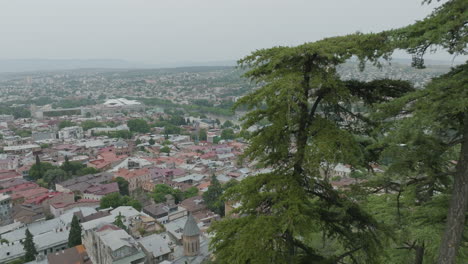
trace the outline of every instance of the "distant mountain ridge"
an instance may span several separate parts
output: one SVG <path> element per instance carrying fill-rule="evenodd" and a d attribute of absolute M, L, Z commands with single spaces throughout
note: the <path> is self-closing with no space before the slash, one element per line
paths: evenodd
<path fill-rule="evenodd" d="M 223 61 L 201 62 L 180 62 L 160 64 L 151 64 L 135 62 L 130 62 L 125 60 L 113 59 L 95 59 L 89 60 L 67 59 L 0 59 L 0 73 L 13 73 L 24 72 L 47 71 L 63 70 L 82 69 L 92 68 L 97 69 L 140 69 L 183 67 L 192 66 L 232 66 L 236 65 L 236 61 Z"/>
<path fill-rule="evenodd" d="M 15 73 L 26 72 L 70 70 L 81 69 L 149 69 L 172 68 L 203 66 L 236 66 L 237 64 L 235 60 L 213 61 L 198 62 L 194 61 L 154 64 L 135 62 L 130 62 L 125 60 L 115 59 L 91 59 L 87 60 L 73 59 L 0 59 L 0 73 Z M 426 60 L 426 65 L 452 65 L 452 61 L 434 60 Z M 391 62 L 410 65 L 411 60 L 409 59 L 394 58 Z"/>

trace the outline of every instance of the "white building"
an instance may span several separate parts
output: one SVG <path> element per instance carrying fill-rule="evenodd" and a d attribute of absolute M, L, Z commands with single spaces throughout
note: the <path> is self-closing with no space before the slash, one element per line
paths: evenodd
<path fill-rule="evenodd" d="M 16 170 L 19 166 L 19 157 L 15 155 L 0 154 L 0 170 Z"/>
<path fill-rule="evenodd" d="M 59 139 L 65 140 L 72 139 L 80 139 L 84 137 L 84 135 L 82 127 L 77 126 L 74 126 L 70 127 L 66 127 L 60 130 L 59 133 Z"/>
<path fill-rule="evenodd" d="M 12 211 L 11 197 L 8 195 L 4 194 L 0 194 L 0 226 L 2 226 L 7 225 L 12 223 L 11 211 Z"/>

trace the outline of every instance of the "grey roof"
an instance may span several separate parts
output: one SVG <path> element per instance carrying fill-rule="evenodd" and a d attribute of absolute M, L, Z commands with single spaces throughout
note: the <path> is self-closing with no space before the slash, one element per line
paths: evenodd
<path fill-rule="evenodd" d="M 149 236 L 144 237 L 137 241 L 138 242 L 139 242 L 141 246 L 145 248 L 146 250 L 147 251 L 152 253 L 154 258 L 171 253 L 171 250 L 169 246 L 170 240 L 168 236 L 164 233 L 162 234 L 153 234 Z"/>
<path fill-rule="evenodd" d="M 192 214 L 189 214 L 187 220 L 184 227 L 183 234 L 185 236 L 195 236 L 200 234 L 200 230 L 194 218 L 193 218 Z"/>

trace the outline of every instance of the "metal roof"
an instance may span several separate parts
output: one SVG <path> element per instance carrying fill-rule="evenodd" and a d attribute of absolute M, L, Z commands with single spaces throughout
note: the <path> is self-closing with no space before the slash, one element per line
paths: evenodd
<path fill-rule="evenodd" d="M 184 227 L 183 234 L 185 236 L 195 236 L 200 234 L 200 230 L 192 214 L 189 214 L 187 220 Z"/>

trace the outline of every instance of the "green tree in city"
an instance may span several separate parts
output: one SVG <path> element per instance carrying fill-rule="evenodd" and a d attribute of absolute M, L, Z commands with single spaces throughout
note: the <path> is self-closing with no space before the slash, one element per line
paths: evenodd
<path fill-rule="evenodd" d="M 193 186 L 187 189 L 187 190 L 183 192 L 183 196 L 185 200 L 186 199 L 196 196 L 197 196 L 199 191 L 197 187 Z"/>
<path fill-rule="evenodd" d="M 119 211 L 119 215 L 116 216 L 114 221 L 113 224 L 118 227 L 124 230 L 126 230 L 126 226 L 124 224 L 122 218 L 123 220 L 124 216 L 123 217 Z"/>
<path fill-rule="evenodd" d="M 137 200 L 130 197 L 126 195 L 124 196 L 117 192 L 118 193 L 113 193 L 106 195 L 101 199 L 100 204 L 100 208 L 116 208 L 120 206 L 131 206 L 137 210 L 140 211 L 142 207 L 141 203 Z"/>
<path fill-rule="evenodd" d="M 91 120 L 86 120 L 81 123 L 81 126 L 85 131 L 90 129 L 92 128 L 101 127 L 105 127 L 105 125 L 104 124 L 97 121 Z"/>
<path fill-rule="evenodd" d="M 127 126 L 129 127 L 130 131 L 134 132 L 143 133 L 149 133 L 150 131 L 150 127 L 146 121 L 142 119 L 132 119 L 127 122 Z"/>
<path fill-rule="evenodd" d="M 122 196 L 129 195 L 129 182 L 122 177 L 118 177 L 113 180 L 115 182 L 117 182 L 119 189 L 119 191 Z"/>
<path fill-rule="evenodd" d="M 150 138 L 148 142 L 150 145 L 154 145 L 156 143 L 154 139 L 152 138 Z"/>
<path fill-rule="evenodd" d="M 35 164 L 30 168 L 29 173 L 29 177 L 30 177 L 35 180 L 37 180 L 43 178 L 45 174 L 48 170 L 55 169 L 57 169 L 57 167 L 47 162 L 40 162 Z M 37 158 L 36 161 L 37 162 Z"/>
<path fill-rule="evenodd" d="M 68 120 L 64 120 L 60 122 L 59 125 L 59 129 L 62 129 L 68 127 L 76 126 L 77 125 L 73 122 Z"/>
<path fill-rule="evenodd" d="M 86 175 L 99 173 L 99 170 L 93 167 L 85 167 L 80 169 L 75 173 L 79 176 L 81 176 Z"/>
<path fill-rule="evenodd" d="M 378 65 L 380 57 L 386 58 L 393 51 L 386 38 L 380 34 L 356 34 L 330 38 L 294 47 L 276 47 L 256 51 L 239 62 L 247 69 L 246 76 L 263 86 L 240 99 L 237 104 L 246 106 L 249 111 L 243 118 L 243 129 L 266 122 L 262 127 L 251 134 L 249 146 L 245 153 L 246 157 L 260 162 L 272 168 L 272 172 L 260 174 L 245 179 L 238 185 L 226 191 L 225 199 L 241 204 L 233 212 L 243 217 L 227 218 L 213 223 L 211 230 L 213 234 L 211 245 L 217 260 L 223 263 L 298 263 L 307 261 L 314 263 L 335 263 L 346 262 L 373 263 L 384 257 L 380 253 L 387 240 L 386 229 L 379 223 L 354 200 L 338 190 L 333 189 L 328 181 L 322 178 L 319 170 L 323 161 L 350 164 L 354 166 L 367 166 L 369 161 L 365 160 L 363 146 L 356 140 L 356 135 L 367 135 L 372 124 L 366 117 L 354 112 L 352 106 L 356 101 L 371 105 L 401 96 L 413 88 L 406 82 L 393 80 L 365 82 L 343 81 L 337 73 L 336 67 L 352 57 L 357 57 L 363 70 L 366 60 Z M 319 246 L 325 239 L 334 243 L 333 248 Z M 361 89 L 362 85 L 369 89 Z"/>
<path fill-rule="evenodd" d="M 170 153 L 171 150 L 170 149 L 168 146 L 163 146 L 160 150 L 160 152 L 165 153 Z"/>
<path fill-rule="evenodd" d="M 165 184 L 158 184 L 154 187 L 152 195 L 155 202 L 157 203 L 161 203 L 166 201 L 165 195 L 169 194 L 173 195 L 174 191 L 171 187 Z"/>
<path fill-rule="evenodd" d="M 68 240 L 68 247 L 71 248 L 82 244 L 82 229 L 79 223 L 78 218 L 76 215 L 73 215 L 72 221 L 71 223 L 69 235 Z"/>
<path fill-rule="evenodd" d="M 70 177 L 69 176 L 64 170 L 57 168 L 53 169 L 50 169 L 46 171 L 42 179 L 43 179 L 45 183 L 47 183 L 49 189 L 53 189 L 55 188 L 55 184 L 66 180 Z"/>
<path fill-rule="evenodd" d="M 222 128 L 230 128 L 234 126 L 235 125 L 231 122 L 233 121 L 227 120 L 223 123 Z"/>
<path fill-rule="evenodd" d="M 206 141 L 207 139 L 207 133 L 206 129 L 200 129 L 199 132 L 198 136 L 198 140 L 202 141 Z"/>
<path fill-rule="evenodd" d="M 151 195 L 156 203 L 161 203 L 166 201 L 166 197 L 165 196 L 169 194 L 173 196 L 174 198 L 176 203 L 178 203 L 184 199 L 184 194 L 181 190 L 172 188 L 168 185 L 164 184 L 156 184 Z M 193 191 L 189 191 L 188 195 L 189 194 Z"/>
<path fill-rule="evenodd" d="M 30 233 L 29 229 L 26 229 L 25 234 L 25 239 L 23 243 L 23 247 L 25 252 L 24 260 L 27 262 L 35 260 L 35 256 L 36 257 L 38 253 L 36 249 L 36 247 L 34 243 L 32 234 Z"/>
<path fill-rule="evenodd" d="M 224 201 L 221 197 L 223 193 L 223 189 L 220 183 L 214 174 L 213 176 L 212 174 L 211 180 L 211 184 L 208 188 L 208 190 L 204 193 L 203 194 L 203 199 L 208 208 L 212 211 L 222 216 L 224 216 Z"/>
<path fill-rule="evenodd" d="M 70 175 L 76 175 L 78 171 L 86 167 L 85 165 L 79 162 L 74 161 L 70 162 L 68 156 L 65 156 L 65 159 L 63 164 L 61 165 L 61 169 L 68 173 Z"/>
<path fill-rule="evenodd" d="M 229 129 L 224 129 L 221 134 L 221 139 L 227 140 L 231 140 L 235 138 L 235 134 L 233 130 L 234 129 L 227 128 Z"/>

